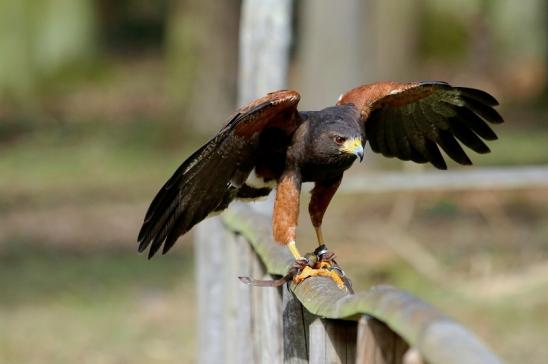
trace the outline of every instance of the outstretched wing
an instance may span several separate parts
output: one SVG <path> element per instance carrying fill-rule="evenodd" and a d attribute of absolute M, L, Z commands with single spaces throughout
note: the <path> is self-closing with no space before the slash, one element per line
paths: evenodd
<path fill-rule="evenodd" d="M 271 93 L 264 97 L 256 100 L 239 110 L 219 133 L 182 163 L 172 176 L 159 191 L 147 211 L 138 239 L 140 253 L 150 246 L 149 258 L 153 256 L 163 244 L 163 253 L 167 252 L 179 237 L 217 208 L 227 193 L 240 183 L 244 181 L 254 166 L 254 155 L 256 151 L 261 131 L 268 127 L 277 127 L 289 133 L 296 127 L 297 117 L 296 106 L 301 96 L 296 92 L 285 90 Z"/>
<path fill-rule="evenodd" d="M 483 140 L 496 140 L 497 136 L 486 122 L 495 124 L 502 123 L 503 119 L 493 107 L 499 104 L 497 100 L 486 92 L 477 89 L 462 87 L 453 87 L 444 82 L 428 82 L 406 83 L 384 82 L 358 87 L 341 96 L 337 104 L 354 104 L 360 111 L 365 127 L 365 134 L 373 151 L 391 157 L 423 163 L 430 162 L 439 169 L 447 169 L 446 164 L 438 146 L 453 160 L 466 166 L 472 163 L 458 141 L 478 153 L 489 153 L 489 149 Z"/>

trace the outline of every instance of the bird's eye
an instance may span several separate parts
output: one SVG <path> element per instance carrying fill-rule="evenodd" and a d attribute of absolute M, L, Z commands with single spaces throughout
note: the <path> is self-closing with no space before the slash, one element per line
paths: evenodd
<path fill-rule="evenodd" d="M 335 136 L 335 138 L 334 139 L 337 144 L 343 144 L 347 139 L 345 137 L 339 136 Z"/>

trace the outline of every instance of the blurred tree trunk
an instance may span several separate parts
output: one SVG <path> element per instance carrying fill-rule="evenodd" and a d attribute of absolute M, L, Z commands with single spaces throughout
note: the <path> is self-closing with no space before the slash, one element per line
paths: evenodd
<path fill-rule="evenodd" d="M 96 21 L 93 0 L 83 0 L 79 1 L 69 0 L 22 0 L 16 1 L 0 0 L 0 54 L 2 58 L 0 65 L 0 94 L 26 106 L 32 101 L 32 97 L 41 81 L 50 77 L 61 70 L 63 66 L 89 60 L 96 50 Z"/>
<path fill-rule="evenodd" d="M 7 97 L 17 99 L 22 99 L 31 93 L 33 88 L 35 76 L 31 64 L 31 34 L 29 25 L 32 21 L 29 12 L 29 6 L 23 1 L 13 1 L 5 0 L 0 2 L 0 53 L 2 56 L 2 60 L 0 64 L 0 91 L 3 97 Z"/>
<path fill-rule="evenodd" d="M 210 133 L 218 130 L 228 116 L 234 111 L 236 98 L 239 14 L 240 0 L 219 1 L 211 0 L 172 0 L 170 4 L 170 13 L 167 26 L 167 50 L 169 73 L 172 78 L 166 81 L 178 113 L 183 116 L 183 123 L 197 132 Z"/>
<path fill-rule="evenodd" d="M 293 0 L 243 0 L 240 29 L 238 102 L 241 104 L 245 104 L 272 91 L 287 88 L 287 79 L 289 59 L 289 51 L 291 40 L 291 21 L 293 5 Z"/>
<path fill-rule="evenodd" d="M 301 92 L 302 98 L 300 109 L 306 110 L 313 109 L 320 109 L 335 103 L 340 94 L 362 82 L 367 76 L 371 70 L 364 56 L 364 50 L 367 45 L 363 39 L 364 25 L 368 19 L 364 11 L 364 6 L 369 1 L 349 0 L 342 2 L 327 0 L 307 0 L 299 3 L 298 16 L 298 30 L 296 52 L 297 62 L 297 68 L 292 70 L 295 77 L 297 88 Z"/>
<path fill-rule="evenodd" d="M 370 1 L 367 10 L 370 19 L 366 34 L 369 44 L 365 57 L 370 57 L 376 79 L 367 81 L 390 80 L 403 81 L 414 80 L 417 76 L 412 73 L 416 68 L 416 54 L 419 25 L 422 1 L 380 0 Z"/>
<path fill-rule="evenodd" d="M 281 289 L 254 290 L 238 281 L 236 276 L 249 276 L 271 279 L 265 267 L 246 239 L 232 237 L 220 216 L 205 220 L 196 227 L 195 243 L 199 333 L 198 342 L 198 363 L 282 363 L 284 353 L 281 321 L 272 320 L 283 316 Z M 243 0 L 242 5 L 240 36 L 239 103 L 245 103 L 275 89 L 286 88 L 289 46 L 291 37 L 291 20 L 292 0 Z M 273 199 L 253 203 L 253 215 L 271 214 Z M 235 202 L 230 209 L 239 208 Z"/>
<path fill-rule="evenodd" d="M 491 23 L 497 46 L 491 57 L 496 57 L 497 61 L 492 61 L 503 67 L 499 71 L 503 76 L 501 80 L 508 93 L 519 99 L 530 99 L 539 95 L 546 86 L 546 79 L 548 75 L 546 68 L 546 60 L 548 52 L 546 25 L 547 15 L 546 16 L 547 6 L 545 0 L 534 0 L 524 1 L 502 0 L 497 1 L 489 0 L 483 0 L 493 14 Z"/>
<path fill-rule="evenodd" d="M 415 66 L 417 35 L 417 28 L 421 2 L 404 2 L 397 0 L 350 0 L 343 2 L 336 2 L 328 0 L 308 0 L 300 2 L 299 15 L 299 29 L 297 50 L 298 68 L 294 70 L 296 81 L 303 95 L 302 105 L 305 109 L 320 108 L 333 104 L 341 93 L 361 84 L 381 79 L 396 80 L 414 78 L 409 73 Z"/>
<path fill-rule="evenodd" d="M 403 80 L 414 78 L 409 73 L 415 63 L 416 31 L 419 12 L 417 2 L 402 2 L 398 0 L 351 0 L 340 2 L 325 0 L 309 0 L 300 2 L 298 11 L 297 66 L 292 70 L 297 88 L 302 93 L 301 110 L 320 109 L 335 103 L 340 94 L 359 85 L 384 79 L 389 80 Z M 378 157 L 370 156 L 368 163 Z"/>

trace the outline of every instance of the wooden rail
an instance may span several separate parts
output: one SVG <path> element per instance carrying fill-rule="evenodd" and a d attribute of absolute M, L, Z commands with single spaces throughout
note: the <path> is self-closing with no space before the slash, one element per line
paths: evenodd
<path fill-rule="evenodd" d="M 424 170 L 401 172 L 377 172 L 356 174 L 346 176 L 338 192 L 347 194 L 366 193 L 411 192 L 425 191 L 478 190 L 501 190 L 535 188 L 548 188 L 548 165 L 508 167 L 501 168 L 489 167 L 443 171 L 433 170 Z"/>
<path fill-rule="evenodd" d="M 285 274 L 292 263 L 292 257 L 285 249 L 274 242 L 271 237 L 269 217 L 245 206 L 239 205 L 221 218 L 216 219 L 209 234 L 199 236 L 197 245 L 197 266 L 217 264 L 219 268 L 198 273 L 201 340 L 200 363 L 358 363 L 377 364 L 400 363 L 488 363 L 500 363 L 499 359 L 484 346 L 474 335 L 430 305 L 403 291 L 389 286 L 376 286 L 367 291 L 353 294 L 338 288 L 331 280 L 321 277 L 308 278 L 299 285 L 290 284 L 283 289 L 250 287 L 238 281 L 236 276 L 247 275 L 272 278 Z M 208 250 L 215 239 L 222 239 L 226 249 L 221 253 Z"/>

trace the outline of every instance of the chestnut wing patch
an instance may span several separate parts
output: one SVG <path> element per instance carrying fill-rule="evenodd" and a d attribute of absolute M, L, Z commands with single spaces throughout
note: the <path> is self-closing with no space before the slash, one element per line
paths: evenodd
<path fill-rule="evenodd" d="M 460 164 L 467 165 L 472 164 L 461 144 L 478 153 L 486 153 L 490 151 L 484 140 L 496 140 L 497 136 L 487 123 L 495 124 L 502 123 L 503 119 L 494 108 L 498 104 L 497 100 L 487 93 L 473 88 L 453 87 L 443 82 L 422 82 L 405 84 L 397 83 L 382 83 L 364 86 L 350 91 L 341 98 L 341 103 L 352 103 L 360 110 L 365 127 L 365 134 L 373 151 L 391 157 L 423 163 L 429 162 L 439 169 L 447 169 L 446 163 L 440 149 L 449 157 Z"/>

